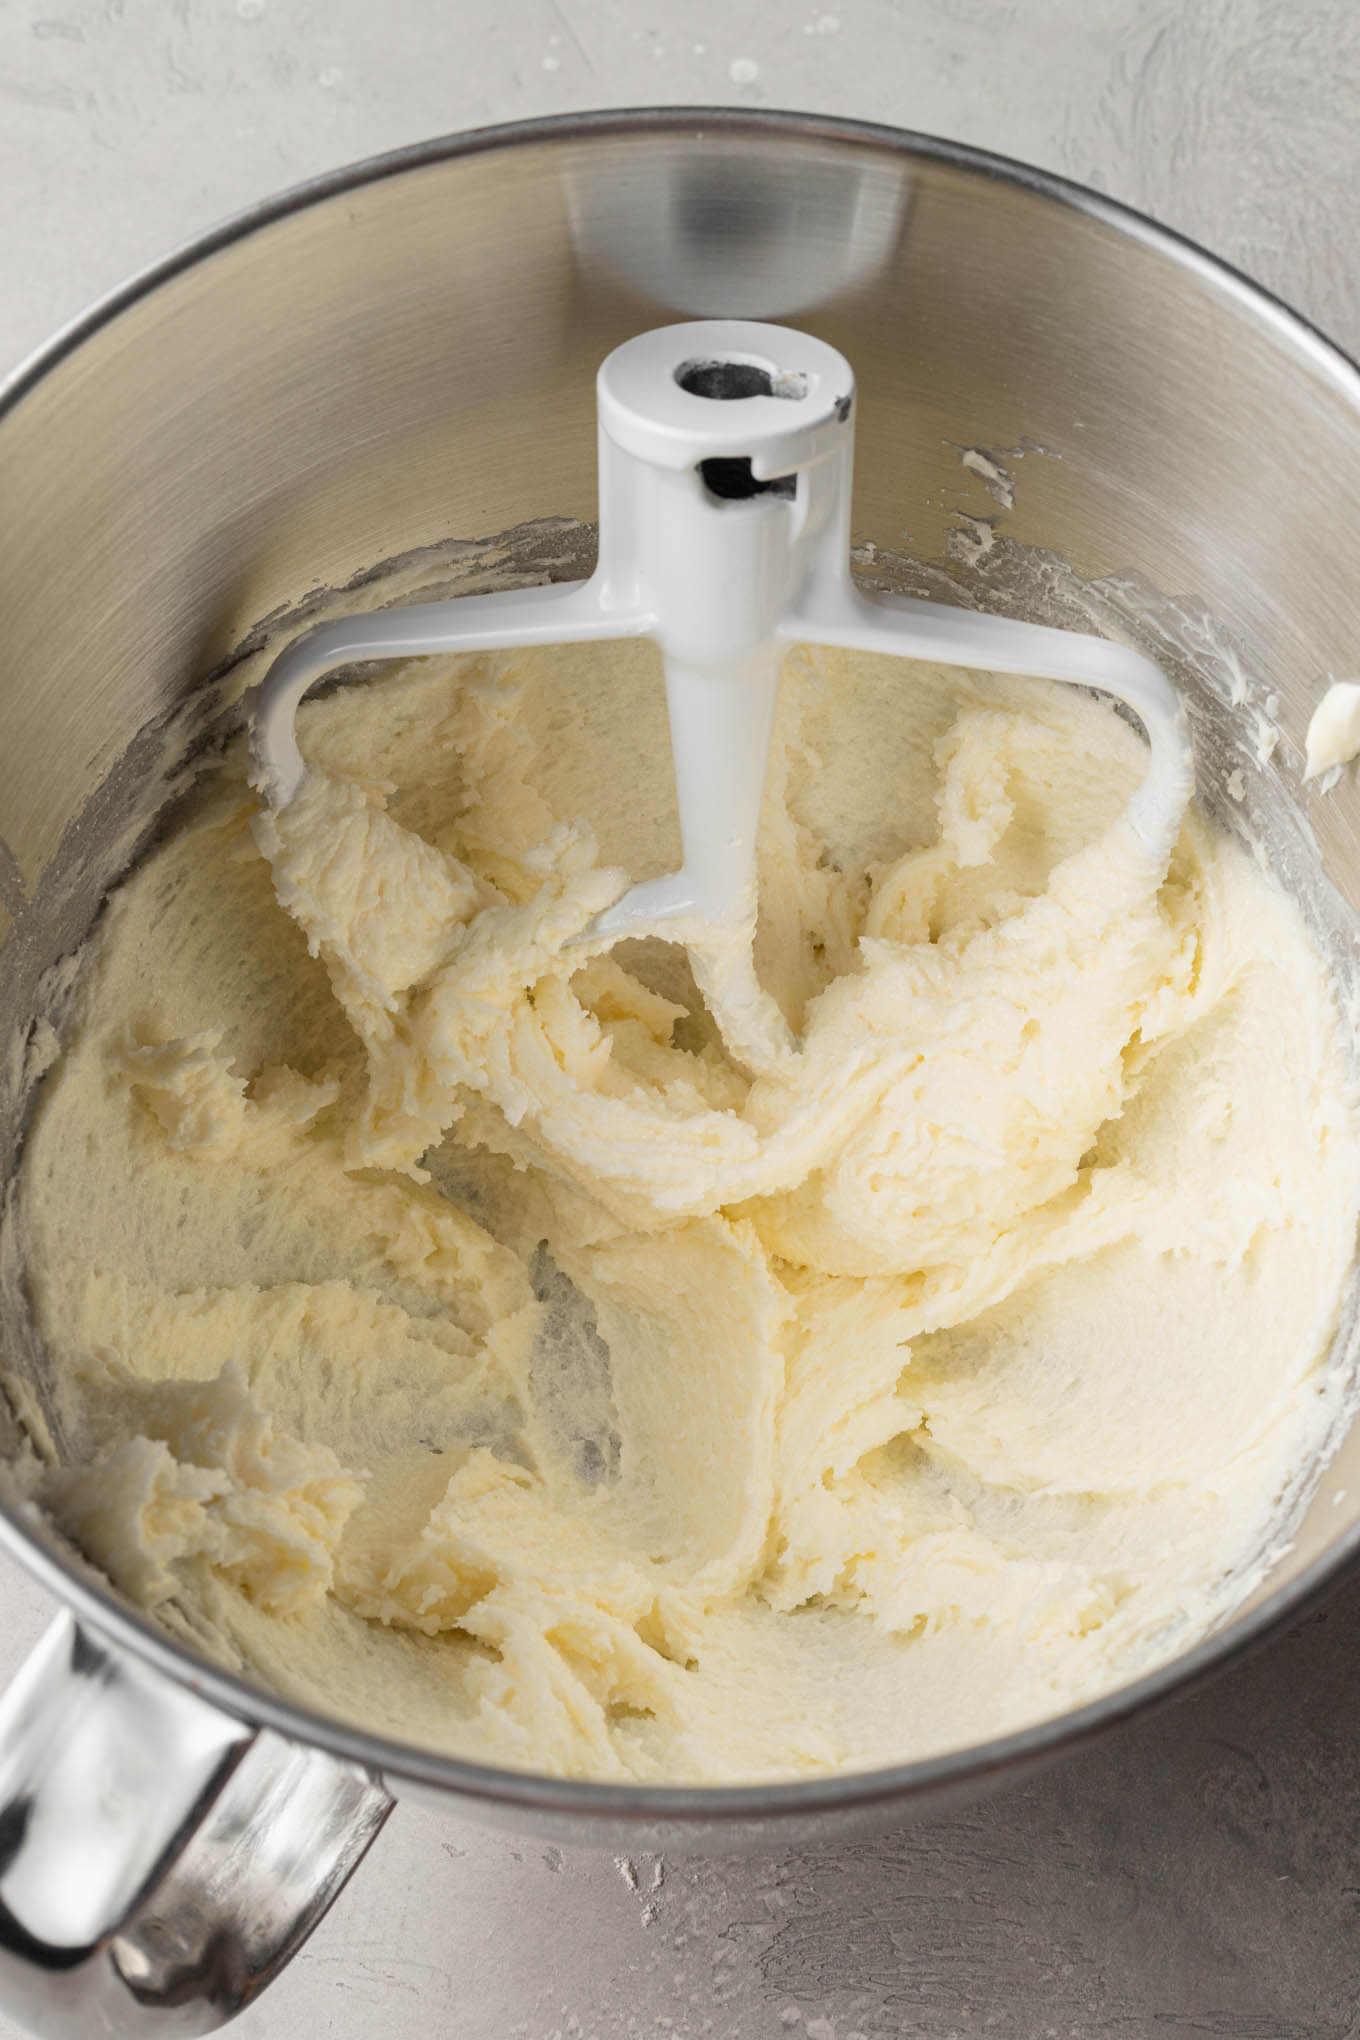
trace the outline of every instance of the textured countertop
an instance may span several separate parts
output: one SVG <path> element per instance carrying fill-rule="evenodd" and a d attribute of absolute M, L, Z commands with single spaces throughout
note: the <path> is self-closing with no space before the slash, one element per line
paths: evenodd
<path fill-rule="evenodd" d="M 958 1816 L 848 1849 L 735 1862 L 620 1861 L 510 1840 L 400 1806 L 368 1863 L 289 1972 L 233 2030 L 244 2040 L 633 2040 L 928 2040 L 1182 2040 L 1358 2040 L 1360 2027 L 1360 1579 L 1246 1667 L 1026 1788 Z M 0 0 L 0 368 L 125 275 L 230 212 L 317 171 L 448 129 L 588 106 L 722 101 L 853 114 L 982 144 L 1081 179 L 1191 234 L 1279 292 L 1354 353 L 1360 350 L 1360 8 L 1351 0 L 686 0 L 202 0 Z M 53 1607 L 8 1560 L 0 1559 L 0 1678 L 19 1664 Z"/>

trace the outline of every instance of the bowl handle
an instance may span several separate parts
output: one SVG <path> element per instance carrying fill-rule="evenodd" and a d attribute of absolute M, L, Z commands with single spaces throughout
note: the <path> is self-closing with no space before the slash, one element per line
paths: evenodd
<path fill-rule="evenodd" d="M 225 2024 L 272 1980 L 334 1900 L 379 1830 L 393 1802 L 376 1776 L 365 1769 L 240 1721 L 62 1614 L 0 1702 L 0 2008 L 46 2040 L 202 2035 Z"/>

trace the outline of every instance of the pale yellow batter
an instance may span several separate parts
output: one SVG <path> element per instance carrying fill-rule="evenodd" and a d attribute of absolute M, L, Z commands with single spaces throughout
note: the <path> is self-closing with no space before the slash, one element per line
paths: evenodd
<path fill-rule="evenodd" d="M 280 821 L 258 815 L 235 758 L 192 822 L 152 856 L 109 906 L 74 1040 L 47 1087 L 26 1160 L 24 1220 L 39 1316 L 57 1357 L 74 1464 L 42 1474 L 38 1492 L 88 1554 L 179 1633 L 311 1705 L 399 1737 L 492 1761 L 590 1776 L 733 1780 L 903 1759 L 960 1745 L 1073 1705 L 1185 1646 L 1251 1586 L 1330 1415 L 1325 1362 L 1355 1241 L 1360 1147 L 1328 984 L 1296 910 L 1246 855 L 1191 816 L 1165 883 L 1119 817 L 1146 759 L 1139 737 L 1102 703 L 1061 688 L 800 652 L 788 668 L 762 847 L 759 968 L 802 1046 L 754 1075 L 729 1058 L 675 948 L 625 943 L 608 956 L 565 945 L 620 889 L 677 861 L 660 683 L 645 650 L 596 648 L 415 664 L 304 707 L 305 788 Z"/>

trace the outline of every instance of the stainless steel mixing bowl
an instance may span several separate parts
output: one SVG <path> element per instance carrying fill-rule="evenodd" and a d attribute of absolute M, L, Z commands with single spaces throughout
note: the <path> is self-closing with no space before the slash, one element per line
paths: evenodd
<path fill-rule="evenodd" d="M 229 700 L 234 659 L 263 619 L 408 550 L 594 510 L 593 373 L 602 355 L 630 332 L 692 313 L 777 318 L 823 335 L 853 361 L 862 393 L 854 525 L 867 565 L 895 548 L 952 575 L 960 599 L 1015 601 L 1015 562 L 1058 554 L 1098 611 L 1152 643 L 1192 692 L 1206 794 L 1240 754 L 1248 805 L 1277 813 L 1280 865 L 1341 943 L 1360 895 L 1360 803 L 1349 793 L 1299 807 L 1297 748 L 1326 675 L 1350 671 L 1360 570 L 1360 378 L 1330 345 L 1241 277 L 1148 222 L 1058 180 L 941 142 L 840 121 L 705 110 L 597 115 L 461 135 L 341 172 L 245 216 L 140 279 L 60 337 L 9 385 L 0 412 L 0 716 L 0 1007 L 9 1050 L 60 997 L 51 968 L 90 926 L 106 887 L 136 850 L 145 818 L 131 792 L 160 771 L 166 725 Z M 464 1764 L 311 1715 L 192 1656 L 128 1607 L 22 1503 L 5 1507 L 0 1532 L 69 1608 L 5 1704 L 0 1729 L 0 2000 L 44 2034 L 201 2033 L 231 2016 L 289 1956 L 380 1827 L 390 1791 L 419 1791 L 464 1814 L 630 1849 L 782 1845 L 903 1819 L 1020 1776 L 1227 1660 L 1283 1620 L 1348 1560 L 1360 1539 L 1360 1438 L 1328 1467 L 1290 1549 L 1234 1622 L 1192 1651 L 1097 1704 L 991 1744 L 887 1771 L 747 1789 L 661 1789 L 566 1782 Z M 7 1319 L 0 1452 L 43 1421 L 42 1359 L 28 1325 L 13 1238 L 0 1256 Z M 1267 766 L 1242 747 L 1242 690 L 1270 705 L 1284 741 Z M 5 1091 L 3 1166 L 12 1175 L 30 1086 Z M 1005 491 L 959 457 L 984 448 L 1021 476 L 1011 510 Z"/>

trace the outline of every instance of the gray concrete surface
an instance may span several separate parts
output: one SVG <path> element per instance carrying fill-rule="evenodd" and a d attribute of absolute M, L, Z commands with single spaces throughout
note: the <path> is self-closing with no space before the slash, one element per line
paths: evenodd
<path fill-rule="evenodd" d="M 622 2040 L 631 2035 L 686 2040 L 956 2040 L 995 2033 L 1005 2040 L 1360 2040 L 1360 1580 L 1273 1648 L 1173 1710 L 1121 1734 L 1037 1784 L 960 1816 L 849 1850 L 734 1864 L 623 1864 L 498 1839 L 400 1807 L 368 1865 L 285 1978 L 236 2028 L 243 2040 Z M 200 0 L 197 0 L 0 0 L 0 365 L 6 365 L 129 271 L 250 200 L 349 159 L 455 127 L 588 105 L 727 101 L 852 113 L 988 145 L 1090 182 L 1196 236 L 1281 292 L 1354 352 L 1360 347 L 1360 9 L 1350 0 Z M 20 1572 L 0 1560 L 0 1676 L 17 1666 L 51 1609 Z"/>

